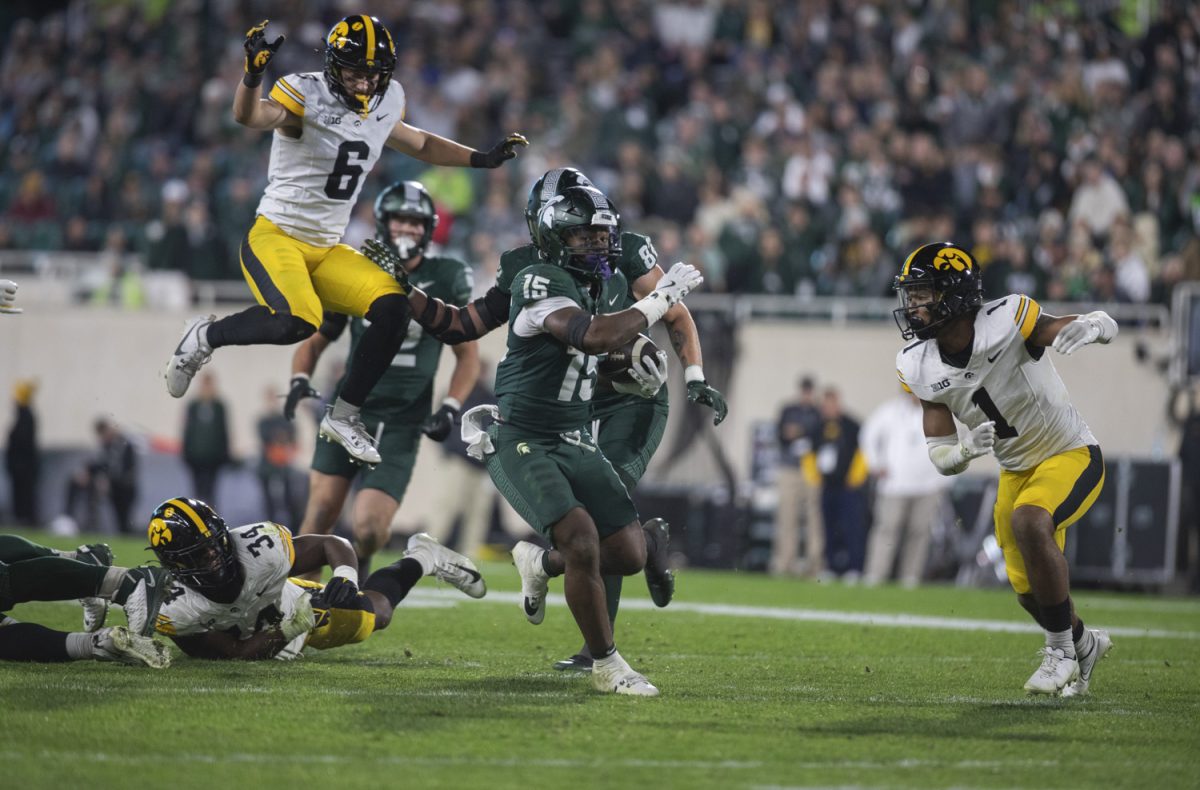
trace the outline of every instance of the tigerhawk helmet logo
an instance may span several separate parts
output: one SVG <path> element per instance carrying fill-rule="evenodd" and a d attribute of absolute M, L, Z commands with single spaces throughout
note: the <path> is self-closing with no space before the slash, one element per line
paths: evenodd
<path fill-rule="evenodd" d="M 344 20 L 338 23 L 330 32 L 327 42 L 330 44 L 339 48 L 343 48 L 348 41 L 347 35 L 350 29 L 349 24 Z M 360 22 L 359 28 L 363 27 Z"/>
<path fill-rule="evenodd" d="M 153 548 L 172 541 L 172 533 L 169 527 L 163 519 L 159 518 L 155 518 L 151 522 L 149 529 L 149 537 Z"/>
<path fill-rule="evenodd" d="M 944 270 L 951 269 L 958 272 L 964 271 L 970 267 L 970 260 L 964 255 L 962 251 L 955 248 L 946 248 L 939 251 L 935 257 L 933 262 L 934 266 L 937 270 Z"/>

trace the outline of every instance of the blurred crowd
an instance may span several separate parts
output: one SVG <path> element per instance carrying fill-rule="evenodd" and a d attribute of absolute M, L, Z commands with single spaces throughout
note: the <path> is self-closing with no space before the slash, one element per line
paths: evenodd
<path fill-rule="evenodd" d="M 138 253 L 149 269 L 181 269 L 194 279 L 238 279 L 238 242 L 248 227 L 267 176 L 268 136 L 236 127 L 229 112 L 246 28 L 263 17 L 288 38 L 267 77 L 322 68 L 318 49 L 329 25 L 345 13 L 372 12 L 396 37 L 408 122 L 483 149 L 509 130 L 523 131 L 534 143 L 515 166 L 492 171 L 434 169 L 397 154 L 385 154 L 363 192 L 346 240 L 355 243 L 373 232 L 370 203 L 380 188 L 398 178 L 422 178 L 439 205 L 438 239 L 479 265 L 485 286 L 500 250 L 526 241 L 521 209 L 531 182 L 549 166 L 578 165 L 617 202 L 627 229 L 651 234 L 664 260 L 685 259 L 705 269 L 709 290 L 746 293 L 885 296 L 906 250 L 930 240 L 952 238 L 970 247 L 984 268 L 986 289 L 1056 300 L 1166 302 L 1175 283 L 1200 277 L 1200 4 L 1177 0 L 1045 4 L 971 0 L 479 0 L 345 2 L 341 0 L 94 2 L 38 3 L 35 19 L 0 11 L 5 43 L 0 59 L 0 247 Z"/>

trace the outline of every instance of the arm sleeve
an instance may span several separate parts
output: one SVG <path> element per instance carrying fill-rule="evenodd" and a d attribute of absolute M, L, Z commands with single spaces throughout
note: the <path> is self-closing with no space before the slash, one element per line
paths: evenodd
<path fill-rule="evenodd" d="M 930 459 L 939 473 L 945 476 L 957 475 L 968 468 L 969 460 L 963 458 L 962 448 L 955 434 L 939 437 L 927 437 L 926 441 Z"/>

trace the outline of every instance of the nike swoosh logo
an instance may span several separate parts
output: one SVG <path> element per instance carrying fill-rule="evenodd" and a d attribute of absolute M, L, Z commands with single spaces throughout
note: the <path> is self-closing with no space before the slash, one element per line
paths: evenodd
<path fill-rule="evenodd" d="M 527 615 L 532 616 L 537 614 L 539 607 L 531 604 L 531 599 L 525 597 L 523 600 L 524 609 Z"/>
<path fill-rule="evenodd" d="M 434 281 L 423 281 L 421 282 L 416 282 L 415 287 L 425 291 L 431 286 L 435 284 Z"/>
<path fill-rule="evenodd" d="M 390 115 L 387 113 L 385 113 L 380 115 L 376 115 L 375 120 L 377 121 L 381 121 Z"/>
<path fill-rule="evenodd" d="M 613 297 L 609 302 L 610 307 L 611 306 L 616 304 L 616 303 L 620 297 L 619 293 L 618 295 Z"/>
<path fill-rule="evenodd" d="M 470 576 L 473 582 L 476 582 L 480 581 L 481 577 L 480 573 L 465 566 L 458 564 L 453 564 L 454 567 L 458 568 Z"/>
<path fill-rule="evenodd" d="M 993 363 L 998 356 L 1002 353 L 1003 353 L 1001 350 L 1000 352 L 998 352 L 994 355 L 987 358 L 988 363 Z"/>
<path fill-rule="evenodd" d="M 152 588 L 156 586 L 156 584 L 153 576 L 147 576 L 144 580 L 148 588 Z"/>

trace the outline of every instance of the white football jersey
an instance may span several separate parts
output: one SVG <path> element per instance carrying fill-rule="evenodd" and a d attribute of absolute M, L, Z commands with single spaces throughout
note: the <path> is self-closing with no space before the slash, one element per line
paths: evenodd
<path fill-rule="evenodd" d="M 394 78 L 375 108 L 364 115 L 349 109 L 331 92 L 321 71 L 288 75 L 277 80 L 268 96 L 302 118 L 303 129 L 299 138 L 291 138 L 278 129 L 274 132 L 269 165 L 269 182 L 257 212 L 300 241 L 321 247 L 334 246 L 342 238 L 366 176 L 379 158 L 395 124 L 403 119 L 406 108 L 405 91 Z"/>
<path fill-rule="evenodd" d="M 925 401 L 944 404 L 960 422 L 972 429 L 991 419 L 997 425 L 994 453 L 1001 468 L 1014 472 L 1030 469 L 1053 455 L 1098 442 L 1070 401 L 1066 387 L 1042 347 L 1026 346 L 1041 310 L 1036 301 L 1024 295 L 1010 295 L 983 305 L 975 317 L 972 353 L 965 369 L 945 363 L 935 340 L 919 341 L 904 348 L 897 356 L 898 374 L 903 387 Z"/>
<path fill-rule="evenodd" d="M 230 535 L 244 578 L 242 590 L 236 599 L 230 603 L 214 602 L 195 590 L 176 581 L 160 611 L 156 625 L 157 631 L 168 636 L 187 636 L 212 631 L 229 631 L 236 628 L 235 635 L 242 639 L 248 638 L 265 626 L 278 624 L 284 613 L 282 602 L 283 593 L 295 555 L 291 534 L 286 527 L 270 522 L 261 522 L 229 529 Z"/>

